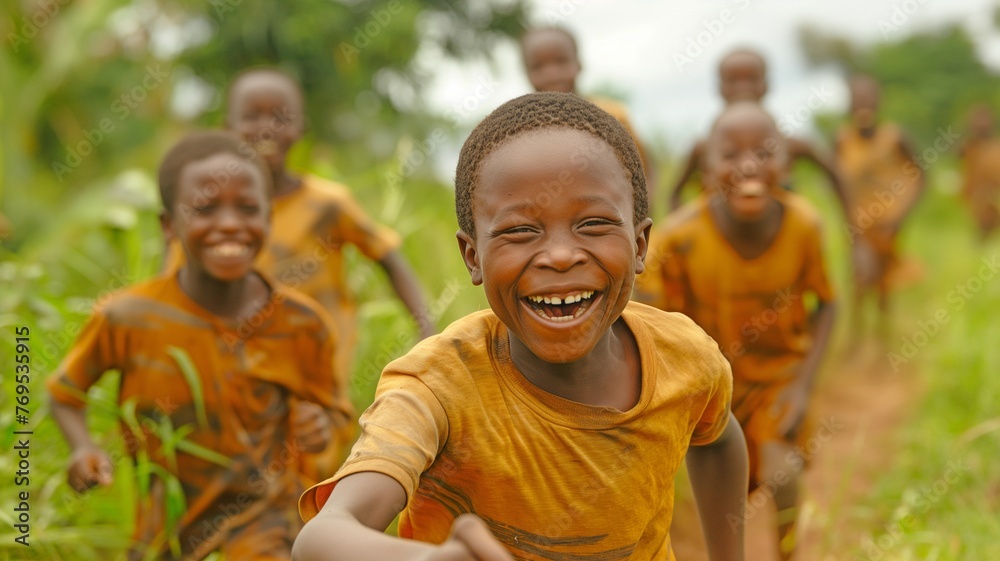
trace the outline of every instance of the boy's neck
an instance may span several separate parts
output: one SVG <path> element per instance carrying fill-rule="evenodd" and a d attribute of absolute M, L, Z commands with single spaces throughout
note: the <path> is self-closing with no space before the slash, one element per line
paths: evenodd
<path fill-rule="evenodd" d="M 251 273 L 236 281 L 221 281 L 205 273 L 196 271 L 192 267 L 184 266 L 179 273 L 178 280 L 181 288 L 189 298 L 205 310 L 221 318 L 232 319 L 247 317 L 257 310 L 270 294 L 270 288 L 257 273 Z"/>
<path fill-rule="evenodd" d="M 745 259 L 752 259 L 758 257 L 767 251 L 775 240 L 780 229 L 783 219 L 783 205 L 773 198 L 760 219 L 752 221 L 743 221 L 735 219 L 728 211 L 725 201 L 718 198 L 713 198 L 710 207 L 710 212 L 717 226 L 725 239 L 734 250 Z"/>
<path fill-rule="evenodd" d="M 641 367 L 637 342 L 623 319 L 619 318 L 588 355 L 574 362 L 566 363 L 550 363 L 539 358 L 509 330 L 510 351 L 512 363 L 530 383 L 546 392 L 571 401 L 593 406 L 611 407 L 626 412 L 638 403 L 641 391 Z"/>

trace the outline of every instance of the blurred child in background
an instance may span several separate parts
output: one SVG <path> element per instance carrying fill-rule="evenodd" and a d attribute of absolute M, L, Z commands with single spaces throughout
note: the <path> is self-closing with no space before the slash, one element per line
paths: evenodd
<path fill-rule="evenodd" d="M 1000 140 L 995 136 L 993 112 L 986 104 L 975 106 L 970 113 L 968 138 L 961 151 L 964 179 L 961 194 L 973 217 L 982 239 L 987 238 L 1000 224 Z"/>
<path fill-rule="evenodd" d="M 141 473 L 149 468 L 139 460 L 146 458 L 158 468 L 146 473 L 150 483 L 135 510 L 135 529 L 128 559 L 200 559 L 217 550 L 228 559 L 287 559 L 300 525 L 293 505 L 302 488 L 297 468 L 302 451 L 321 451 L 330 443 L 332 426 L 344 424 L 350 412 L 339 407 L 346 389 L 333 374 L 334 337 L 326 315 L 312 299 L 280 285 L 254 267 L 254 259 L 266 242 L 270 211 L 270 174 L 260 159 L 240 153 L 244 141 L 232 133 L 210 132 L 186 136 L 167 153 L 159 169 L 163 229 L 180 244 L 186 258 L 177 273 L 128 287 L 99 305 L 63 362 L 48 380 L 52 414 L 73 450 L 67 480 L 77 492 L 112 483 L 112 462 L 88 432 L 86 420 L 87 392 L 107 370 L 120 370 L 119 405 L 133 407 L 138 428 L 122 423 L 127 446 Z M 184 502 L 179 521 L 167 520 L 180 498 Z M 164 434 L 174 437 L 188 430 L 181 442 L 162 442 Z M 170 538 L 175 538 L 178 551 L 169 547 Z"/>
<path fill-rule="evenodd" d="M 881 93 L 878 83 L 871 76 L 857 75 L 850 80 L 850 122 L 839 131 L 836 146 L 838 162 L 846 183 L 848 199 L 847 229 L 852 245 L 855 291 L 855 311 L 859 312 L 864 299 L 872 292 L 876 294 L 881 321 L 886 321 L 889 304 L 889 293 L 898 278 L 900 261 L 897 252 L 896 241 L 903 223 L 919 201 L 925 186 L 925 175 L 900 127 L 892 122 L 879 122 L 878 113 Z"/>
<path fill-rule="evenodd" d="M 344 271 L 343 246 L 352 244 L 386 271 L 393 288 L 416 320 L 421 338 L 434 333 L 435 327 L 429 318 L 419 282 L 399 250 L 401 240 L 396 233 L 370 219 L 353 198 L 347 187 L 309 174 L 301 176 L 286 168 L 288 151 L 303 135 L 305 123 L 303 95 L 297 82 L 286 73 L 273 68 L 258 68 L 245 71 L 235 78 L 229 87 L 225 126 L 245 138 L 244 152 L 257 152 L 268 165 L 273 183 L 271 236 L 258 257 L 256 264 L 277 280 L 301 291 L 317 300 L 333 319 L 338 341 L 335 370 L 341 387 L 349 387 L 353 353 L 357 339 L 356 304 L 347 287 Z M 337 440 L 340 445 L 321 456 L 307 456 L 304 473 L 314 482 L 329 476 L 339 464 L 353 437 L 354 427 L 349 424 Z M 167 270 L 175 270 L 180 256 L 175 243 Z"/>
<path fill-rule="evenodd" d="M 748 101 L 760 104 L 767 92 L 766 63 L 762 55 L 751 49 L 737 49 L 727 54 L 719 64 L 719 92 L 727 106 L 740 101 Z M 828 179 L 842 209 L 847 209 L 844 186 L 833 162 L 814 148 L 806 141 L 793 137 L 787 137 L 788 168 L 800 158 L 812 163 L 820 169 Z M 697 173 L 703 171 L 705 148 L 705 141 L 701 140 L 694 145 L 686 160 L 680 174 L 671 188 L 669 198 L 669 209 L 674 210 L 681 206 L 683 190 L 688 181 Z"/>
<path fill-rule="evenodd" d="M 778 539 L 783 560 L 792 557 L 799 479 L 803 464 L 794 446 L 800 438 L 811 392 L 832 327 L 834 315 L 833 293 L 825 270 L 819 214 L 805 199 L 782 188 L 788 157 L 786 143 L 770 116 L 754 101 L 729 104 L 716 121 L 703 148 L 708 192 L 669 217 L 652 235 L 647 272 L 638 278 L 636 298 L 661 308 L 686 314 L 714 338 L 732 364 L 734 380 L 732 409 L 746 436 L 750 461 L 750 488 L 772 499 L 778 513 Z M 810 311 L 805 302 L 814 297 L 815 305 Z"/>
<path fill-rule="evenodd" d="M 577 93 L 576 80 L 582 69 L 575 37 L 565 28 L 554 26 L 528 29 L 521 37 L 521 49 L 526 72 L 530 83 L 536 92 L 546 92 Z M 612 99 L 596 96 L 588 96 L 587 99 L 617 119 L 625 128 L 636 143 L 647 179 L 647 189 L 650 194 L 650 202 L 654 201 L 655 181 L 655 171 L 648 152 L 635 131 L 628 116 L 628 111 L 624 104 Z"/>

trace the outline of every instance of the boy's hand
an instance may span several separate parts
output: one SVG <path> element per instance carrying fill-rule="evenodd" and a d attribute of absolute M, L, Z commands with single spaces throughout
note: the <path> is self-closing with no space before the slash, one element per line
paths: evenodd
<path fill-rule="evenodd" d="M 331 438 L 330 418 L 322 407 L 314 403 L 300 401 L 295 403 L 292 412 L 292 430 L 298 444 L 305 452 L 314 453 L 323 451 L 329 445 Z"/>
<path fill-rule="evenodd" d="M 777 427 L 778 433 L 788 440 L 793 440 L 797 435 L 805 415 L 808 399 L 808 391 L 803 383 L 793 382 L 786 387 L 782 393 L 778 395 L 773 405 L 771 414 L 779 419 Z"/>
<path fill-rule="evenodd" d="M 73 453 L 67 479 L 70 486 L 78 492 L 82 493 L 97 485 L 110 486 L 112 481 L 113 464 L 105 452 L 95 445 L 77 449 Z"/>
<path fill-rule="evenodd" d="M 477 516 L 470 514 L 464 514 L 455 519 L 449 539 L 433 552 L 425 561 L 513 561 L 513 557 L 493 535 L 485 524 Z"/>

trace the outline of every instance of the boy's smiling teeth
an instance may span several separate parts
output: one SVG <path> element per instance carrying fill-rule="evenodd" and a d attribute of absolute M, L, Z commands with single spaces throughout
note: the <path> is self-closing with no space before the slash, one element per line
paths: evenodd
<path fill-rule="evenodd" d="M 577 292 L 561 296 L 547 295 L 549 296 L 533 295 L 526 298 L 530 308 L 539 316 L 550 321 L 565 322 L 580 316 L 590 307 L 592 298 L 596 292 L 591 290 Z"/>
<path fill-rule="evenodd" d="M 247 255 L 251 249 L 247 245 L 243 244 L 229 242 L 216 245 L 209 248 L 209 252 L 221 257 L 234 257 Z"/>

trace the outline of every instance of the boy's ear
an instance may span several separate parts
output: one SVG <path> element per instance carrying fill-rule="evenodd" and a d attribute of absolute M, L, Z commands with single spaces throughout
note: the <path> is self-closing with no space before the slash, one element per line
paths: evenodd
<path fill-rule="evenodd" d="M 644 271 L 645 267 L 644 261 L 647 255 L 649 238 L 653 222 L 651 218 L 647 217 L 636 226 L 636 244 L 637 246 L 635 274 L 640 274 Z"/>
<path fill-rule="evenodd" d="M 466 266 L 470 274 L 472 283 L 477 286 L 483 283 L 482 271 L 480 266 L 478 254 L 475 241 L 470 235 L 460 229 L 456 235 L 461 253 Z"/>

